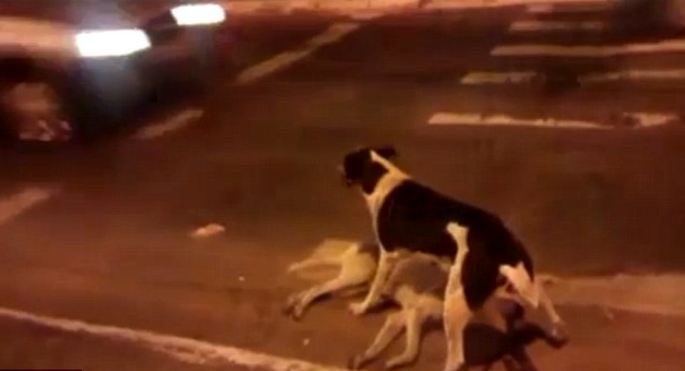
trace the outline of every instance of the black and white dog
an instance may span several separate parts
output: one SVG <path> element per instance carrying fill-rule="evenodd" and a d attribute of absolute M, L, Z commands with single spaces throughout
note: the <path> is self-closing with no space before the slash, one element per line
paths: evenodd
<path fill-rule="evenodd" d="M 447 356 L 445 371 L 456 371 L 464 365 L 463 331 L 475 311 L 480 310 L 488 299 L 497 292 L 503 294 L 510 293 L 525 304 L 537 308 L 541 303 L 556 328 L 562 321 L 535 279 L 532 260 L 522 244 L 496 215 L 471 205 L 447 197 L 415 181 L 389 161 L 397 155 L 395 149 L 391 147 L 360 149 L 347 154 L 342 165 L 342 176 L 348 186 L 359 186 L 371 215 L 373 228 L 380 250 L 379 264 L 373 281 L 366 297 L 362 302 L 351 304 L 350 309 L 356 316 L 365 313 L 379 301 L 382 288 L 401 249 L 447 257 L 453 260 L 445 294 L 444 323 L 447 340 Z"/>

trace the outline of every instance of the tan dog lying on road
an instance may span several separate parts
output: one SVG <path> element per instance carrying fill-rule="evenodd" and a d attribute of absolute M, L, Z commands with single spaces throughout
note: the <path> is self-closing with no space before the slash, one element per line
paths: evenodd
<path fill-rule="evenodd" d="M 350 368 L 359 368 L 373 361 L 402 331 L 406 331 L 406 347 L 403 353 L 387 361 L 386 368 L 397 367 L 413 363 L 419 352 L 421 335 L 425 326 L 432 324 L 438 326 L 442 323 L 444 308 L 443 298 L 450 268 L 449 262 L 440 260 L 433 256 L 414 252 L 401 259 L 394 268 L 383 290 L 383 297 L 399 305 L 400 310 L 390 314 L 371 346 L 362 354 L 350 360 Z M 501 359 L 508 371 L 529 371 L 536 370 L 524 349 L 527 345 L 538 339 L 542 339 L 555 348 L 562 346 L 564 341 L 551 335 L 538 325 L 523 321 L 523 308 L 512 300 L 493 299 L 491 307 L 506 320 L 506 332 L 485 324 L 471 323 L 466 327 L 465 336 L 469 341 L 465 348 L 466 365 L 474 366 L 481 365 L 488 367 Z M 299 319 L 308 306 L 318 297 L 367 283 L 373 278 L 377 256 L 373 254 L 375 245 L 352 244 L 345 249 L 323 253 L 318 252 L 304 261 L 290 265 L 289 272 L 296 272 L 304 269 L 325 266 L 340 266 L 340 272 L 335 278 L 289 297 L 285 312 Z"/>

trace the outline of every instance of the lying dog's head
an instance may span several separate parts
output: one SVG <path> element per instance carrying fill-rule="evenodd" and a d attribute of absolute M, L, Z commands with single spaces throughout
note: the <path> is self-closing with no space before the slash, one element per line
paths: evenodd
<path fill-rule="evenodd" d="M 343 180 L 347 186 L 361 186 L 364 192 L 369 193 L 373 192 L 376 183 L 383 175 L 389 171 L 386 165 L 379 161 L 379 158 L 389 160 L 397 156 L 395 148 L 391 146 L 386 146 L 382 147 L 367 147 L 350 152 L 344 156 L 342 165 L 340 169 Z"/>

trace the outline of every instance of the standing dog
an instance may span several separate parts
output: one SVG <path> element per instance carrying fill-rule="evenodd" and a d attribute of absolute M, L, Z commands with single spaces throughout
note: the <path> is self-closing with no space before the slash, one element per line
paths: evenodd
<path fill-rule="evenodd" d="M 404 352 L 385 363 L 386 369 L 407 365 L 415 360 L 419 352 L 421 335 L 424 327 L 431 324 L 440 324 L 443 316 L 443 297 L 450 267 L 447 263 L 429 255 L 417 253 L 402 259 L 396 265 L 383 290 L 383 297 L 399 305 L 400 310 L 390 314 L 370 347 L 362 354 L 351 358 L 349 366 L 353 369 L 359 369 L 375 359 L 404 329 L 406 336 L 406 343 Z M 496 298 L 488 303 L 506 319 L 506 330 L 502 331 L 492 326 L 481 323 L 469 323 L 465 329 L 465 363 L 469 366 L 485 366 L 487 370 L 496 362 L 502 360 L 508 370 L 534 371 L 535 367 L 525 351 L 526 346 L 538 339 L 543 339 L 550 345 L 556 348 L 563 345 L 564 341 L 549 334 L 538 325 L 523 321 L 524 313 L 523 308 L 513 301 Z"/>
<path fill-rule="evenodd" d="M 457 371 L 464 363 L 463 331 L 472 316 L 499 289 L 506 288 L 527 304 L 536 307 L 542 302 L 555 327 L 562 321 L 534 279 L 532 260 L 521 243 L 497 216 L 479 208 L 447 197 L 417 182 L 389 161 L 397 154 L 393 147 L 365 148 L 346 154 L 342 166 L 342 176 L 348 186 L 359 186 L 371 216 L 373 228 L 380 249 L 379 262 L 373 282 L 365 299 L 350 306 L 351 311 L 358 315 L 366 312 L 379 301 L 381 290 L 397 259 L 400 248 L 454 259 L 449 275 L 445 294 L 444 321 L 447 340 L 447 356 L 445 371 Z"/>

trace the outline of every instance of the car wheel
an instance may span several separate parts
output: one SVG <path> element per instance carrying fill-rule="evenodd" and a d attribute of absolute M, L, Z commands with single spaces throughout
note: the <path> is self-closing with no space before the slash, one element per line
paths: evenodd
<path fill-rule="evenodd" d="M 34 80 L 15 83 L 5 88 L 0 91 L 0 101 L 8 117 L 8 131 L 14 140 L 20 143 L 38 142 L 49 143 L 65 143 L 74 140 L 75 128 L 63 99 L 54 85 L 47 81 Z"/>

